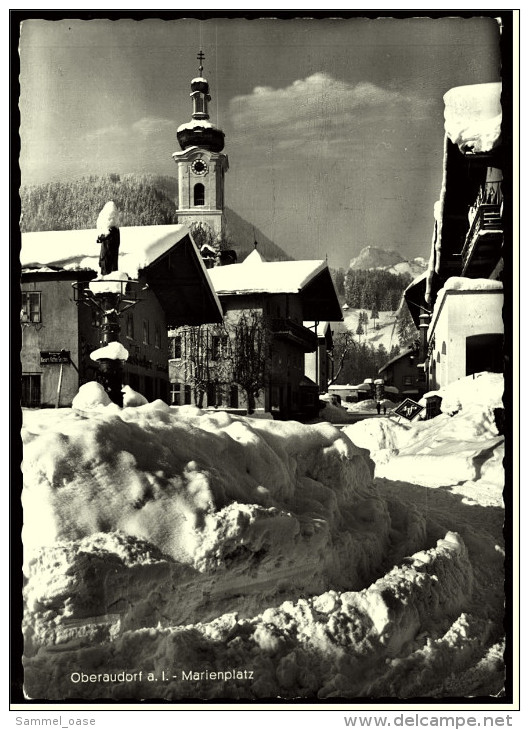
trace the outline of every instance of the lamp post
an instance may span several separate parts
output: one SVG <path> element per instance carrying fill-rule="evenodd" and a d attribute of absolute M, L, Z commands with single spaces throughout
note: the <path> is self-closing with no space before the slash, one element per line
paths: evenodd
<path fill-rule="evenodd" d="M 120 327 L 120 318 L 124 311 L 134 306 L 138 302 L 137 293 L 140 282 L 129 279 L 128 275 L 118 271 L 118 262 L 120 237 L 118 225 L 118 212 L 114 202 L 109 202 L 103 208 L 98 218 L 97 225 L 99 234 L 97 240 L 101 247 L 99 262 L 101 274 L 90 282 L 77 282 L 73 285 L 76 304 L 82 303 L 98 311 L 102 316 L 99 332 L 99 340 L 100 348 L 91 354 L 91 359 L 98 363 L 99 368 L 96 379 L 103 387 L 112 401 L 119 406 L 123 406 L 123 362 L 128 358 L 128 351 L 119 343 Z"/>

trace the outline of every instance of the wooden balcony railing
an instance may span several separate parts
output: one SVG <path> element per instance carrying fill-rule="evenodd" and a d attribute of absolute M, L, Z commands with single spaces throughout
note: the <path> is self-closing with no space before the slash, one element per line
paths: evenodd
<path fill-rule="evenodd" d="M 317 336 L 313 331 L 287 318 L 275 318 L 270 321 L 270 327 L 272 332 L 277 338 L 287 340 L 298 345 L 306 352 L 314 352 L 317 348 Z"/>
<path fill-rule="evenodd" d="M 501 208 L 499 204 L 481 204 L 478 207 L 466 237 L 464 245 L 461 252 L 463 270 L 465 270 L 475 252 L 477 243 L 482 235 L 488 232 L 495 235 L 502 232 L 502 225 Z"/>

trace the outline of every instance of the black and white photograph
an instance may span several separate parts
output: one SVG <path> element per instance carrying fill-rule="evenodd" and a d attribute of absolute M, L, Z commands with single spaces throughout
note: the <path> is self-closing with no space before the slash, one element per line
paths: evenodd
<path fill-rule="evenodd" d="M 514 266 L 517 259 L 515 171 L 514 11 L 312 13 L 308 10 L 288 13 L 26 11 L 12 17 L 11 47 L 19 65 L 12 133 L 20 185 L 12 193 L 12 377 L 20 435 L 20 460 L 12 460 L 13 591 L 17 593 L 11 703 L 22 710 L 148 704 L 163 708 L 285 706 L 393 708 L 474 706 L 494 712 L 517 705 L 514 553 L 518 484 L 513 468 Z"/>

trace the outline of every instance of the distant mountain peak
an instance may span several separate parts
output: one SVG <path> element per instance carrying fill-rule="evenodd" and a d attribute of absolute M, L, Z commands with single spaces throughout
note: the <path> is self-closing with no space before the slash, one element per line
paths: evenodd
<path fill-rule="evenodd" d="M 350 269 L 365 269 L 382 268 L 391 267 L 406 260 L 397 251 L 388 251 L 369 245 L 361 250 L 357 257 L 350 260 Z"/>

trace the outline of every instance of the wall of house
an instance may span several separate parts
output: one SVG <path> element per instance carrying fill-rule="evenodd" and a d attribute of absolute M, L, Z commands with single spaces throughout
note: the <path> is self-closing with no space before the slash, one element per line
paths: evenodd
<path fill-rule="evenodd" d="M 302 404 L 300 385 L 305 373 L 304 350 L 297 343 L 272 335 L 267 348 L 267 381 L 256 402 L 256 408 L 285 415 L 298 412 Z M 228 332 L 233 324 L 238 321 L 242 313 L 253 310 L 270 319 L 290 319 L 302 327 L 303 323 L 301 303 L 296 295 L 279 294 L 275 295 L 259 294 L 253 294 L 245 296 L 221 297 L 225 316 L 225 322 Z M 169 363 L 171 387 L 174 404 L 196 403 L 191 386 L 192 380 L 189 376 L 189 364 L 186 360 L 185 351 L 187 334 L 184 327 L 174 333 L 179 338 L 183 350 L 180 358 L 171 358 Z M 234 407 L 247 408 L 246 397 L 242 389 L 238 387 L 236 396 L 230 386 L 219 387 L 215 390 L 211 389 L 204 398 L 203 406 L 221 405 L 225 407 Z M 208 326 L 209 337 L 222 331 L 214 326 Z"/>
<path fill-rule="evenodd" d="M 100 319 L 91 308 L 83 304 L 76 305 L 72 285 L 76 279 L 60 278 L 22 282 L 21 291 L 41 292 L 41 323 L 22 324 L 22 344 L 21 353 L 22 375 L 40 375 L 40 406 L 55 408 L 61 365 L 41 363 L 41 351 L 59 351 L 63 349 L 70 352 L 71 364 L 63 364 L 59 406 L 69 407 L 81 384 L 97 379 L 97 365 L 90 357 L 90 353 L 100 347 L 99 332 Z M 124 364 L 124 381 L 143 394 L 150 400 L 168 398 L 168 341 L 164 315 L 160 304 L 151 290 L 142 293 L 142 301 L 122 315 L 120 340 L 129 352 L 129 361 Z M 127 336 L 127 315 L 133 318 L 134 336 Z M 146 323 L 147 342 L 143 342 L 143 322 Z"/>
<path fill-rule="evenodd" d="M 467 375 L 467 348 L 468 338 L 483 335 L 503 335 L 502 309 L 503 305 L 503 292 L 499 290 L 445 291 L 435 319 L 431 324 L 428 336 L 429 341 L 428 370 L 429 381 L 428 386 L 430 390 L 438 389 Z M 488 360 L 491 348 L 484 347 L 482 369 L 488 369 Z"/>
<path fill-rule="evenodd" d="M 385 385 L 397 387 L 401 394 L 410 391 L 407 395 L 421 394 L 425 392 L 425 381 L 418 371 L 417 365 L 418 359 L 417 355 L 407 355 L 395 361 L 385 369 L 381 374 Z"/>
<path fill-rule="evenodd" d="M 141 292 L 140 300 L 134 307 L 123 313 L 121 321 L 121 335 L 120 340 L 129 352 L 129 358 L 124 364 L 124 382 L 143 395 L 150 401 L 160 398 L 168 403 L 169 393 L 168 355 L 169 350 L 166 320 L 162 307 L 155 294 L 149 289 Z M 132 330 L 130 323 L 132 319 Z"/>
<path fill-rule="evenodd" d="M 73 364 L 63 364 L 61 385 L 59 397 L 59 406 L 71 405 L 71 401 L 78 389 L 78 374 L 74 366 L 79 367 L 79 346 L 78 313 L 72 286 L 75 279 L 43 280 L 22 283 L 21 288 L 22 292 L 40 292 L 40 322 L 22 324 L 22 338 L 21 353 L 22 375 L 40 375 L 40 406 L 53 408 L 56 404 L 62 365 L 41 363 L 41 352 L 66 350 L 70 352 L 70 357 Z"/>
<path fill-rule="evenodd" d="M 330 365 L 331 365 L 325 337 L 318 337 L 318 349 L 314 352 L 305 353 L 304 358 L 304 374 L 313 381 L 318 384 L 320 393 L 325 393 L 328 389 L 327 385 L 329 378 Z"/>

